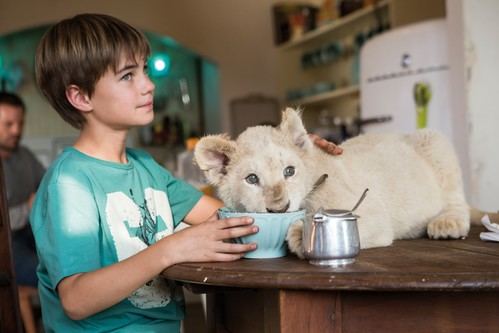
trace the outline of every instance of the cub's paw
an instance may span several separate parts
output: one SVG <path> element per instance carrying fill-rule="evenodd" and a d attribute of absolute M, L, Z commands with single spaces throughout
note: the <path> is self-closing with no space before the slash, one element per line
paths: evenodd
<path fill-rule="evenodd" d="M 469 220 L 457 214 L 445 213 L 438 216 L 429 223 L 427 227 L 427 231 L 429 238 L 436 239 L 442 239 L 451 238 L 455 239 L 467 236 L 469 229 Z"/>
<path fill-rule="evenodd" d="M 302 241 L 303 221 L 301 220 L 290 225 L 289 229 L 288 230 L 286 238 L 288 245 L 289 248 L 291 252 L 296 254 L 299 258 L 304 259 L 303 252 Z"/>

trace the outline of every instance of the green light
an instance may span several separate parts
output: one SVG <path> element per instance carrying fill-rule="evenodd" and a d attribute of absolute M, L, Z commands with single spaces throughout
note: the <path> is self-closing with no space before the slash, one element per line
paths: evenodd
<path fill-rule="evenodd" d="M 170 58 L 167 54 L 163 53 L 157 53 L 159 54 L 154 54 L 150 57 L 149 61 L 150 75 L 153 77 L 160 77 L 167 76 L 169 72 L 171 64 L 171 60 Z"/>

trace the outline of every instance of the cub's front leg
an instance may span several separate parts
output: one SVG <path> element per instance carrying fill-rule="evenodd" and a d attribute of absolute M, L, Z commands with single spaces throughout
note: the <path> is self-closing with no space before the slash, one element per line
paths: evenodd
<path fill-rule="evenodd" d="M 300 259 L 304 259 L 303 250 L 303 243 L 302 239 L 303 235 L 303 226 L 304 224 L 303 220 L 299 220 L 290 225 L 287 232 L 286 241 L 287 241 L 289 250 L 293 253 L 297 255 Z"/>

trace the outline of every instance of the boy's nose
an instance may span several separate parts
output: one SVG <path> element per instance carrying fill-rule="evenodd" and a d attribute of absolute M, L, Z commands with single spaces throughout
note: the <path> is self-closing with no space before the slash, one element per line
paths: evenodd
<path fill-rule="evenodd" d="M 144 93 L 153 93 L 155 89 L 155 85 L 154 84 L 148 76 L 145 77 L 144 88 Z"/>

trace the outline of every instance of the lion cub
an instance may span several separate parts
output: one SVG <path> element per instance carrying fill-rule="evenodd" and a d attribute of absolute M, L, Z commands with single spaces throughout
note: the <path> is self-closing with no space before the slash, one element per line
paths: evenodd
<path fill-rule="evenodd" d="M 412 134 L 370 134 L 358 136 L 343 143 L 344 153 L 335 157 L 324 153 L 311 142 L 302 122 L 299 112 L 289 108 L 284 111 L 281 124 L 276 128 L 268 126 L 259 126 L 248 128 L 234 141 L 223 135 L 213 135 L 202 138 L 195 148 L 195 159 L 210 183 L 216 187 L 219 195 L 226 205 L 239 211 L 258 212 L 284 212 L 306 208 L 309 214 L 321 207 L 328 209 L 351 209 L 365 188 L 369 188 L 369 194 L 357 211 L 361 248 L 388 246 L 396 239 L 417 238 L 427 233 L 430 238 L 459 238 L 467 235 L 470 225 L 469 208 L 465 200 L 459 164 L 451 146 L 443 136 L 431 130 L 420 130 Z M 287 239 L 290 250 L 302 258 L 302 220 L 289 228 Z M 314 184 L 325 174 L 329 175 L 326 181 L 314 190 Z"/>

